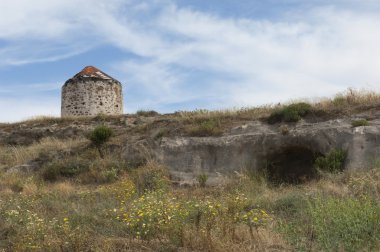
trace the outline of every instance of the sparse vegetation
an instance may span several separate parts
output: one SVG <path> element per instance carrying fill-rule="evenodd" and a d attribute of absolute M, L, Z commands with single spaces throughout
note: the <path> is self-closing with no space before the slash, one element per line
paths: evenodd
<path fill-rule="evenodd" d="M 365 119 L 359 119 L 361 120 L 356 120 L 352 121 L 352 127 L 368 126 L 369 124 L 369 122 Z"/>
<path fill-rule="evenodd" d="M 199 123 L 195 123 L 194 125 L 190 125 L 187 131 L 188 131 L 190 136 L 199 137 L 216 136 L 220 136 L 223 132 L 220 121 L 219 121 L 211 119 L 209 120 L 200 121 Z"/>

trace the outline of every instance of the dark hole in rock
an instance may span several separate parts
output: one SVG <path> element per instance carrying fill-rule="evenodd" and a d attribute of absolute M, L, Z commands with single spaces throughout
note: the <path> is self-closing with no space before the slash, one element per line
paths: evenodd
<path fill-rule="evenodd" d="M 103 104 L 103 102 L 100 102 L 99 105 L 102 106 Z"/>
<path fill-rule="evenodd" d="M 302 146 L 289 146 L 270 154 L 267 156 L 265 165 L 264 166 L 264 171 L 269 181 L 277 185 L 285 183 L 286 184 L 298 184 L 303 183 L 316 178 L 318 174 L 316 169 L 314 165 L 316 158 L 322 155 L 313 151 L 309 148 Z"/>

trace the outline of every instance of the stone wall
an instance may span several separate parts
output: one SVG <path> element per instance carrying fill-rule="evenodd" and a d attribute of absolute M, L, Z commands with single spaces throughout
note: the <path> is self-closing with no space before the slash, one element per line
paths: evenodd
<path fill-rule="evenodd" d="M 123 114 L 123 105 L 122 88 L 119 82 L 112 80 L 101 80 L 85 78 L 85 79 L 67 82 L 62 89 L 62 102 L 61 113 L 62 117 L 73 116 L 95 116 L 99 114 L 112 115 L 118 115 Z"/>

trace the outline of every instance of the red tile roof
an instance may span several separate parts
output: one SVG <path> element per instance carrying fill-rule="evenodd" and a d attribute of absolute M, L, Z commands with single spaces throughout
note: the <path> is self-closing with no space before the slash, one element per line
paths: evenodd
<path fill-rule="evenodd" d="M 113 80 L 113 78 L 103 72 L 95 67 L 91 66 L 86 66 L 83 70 L 74 76 L 74 78 L 81 77 L 87 77 L 98 78 L 108 80 Z"/>

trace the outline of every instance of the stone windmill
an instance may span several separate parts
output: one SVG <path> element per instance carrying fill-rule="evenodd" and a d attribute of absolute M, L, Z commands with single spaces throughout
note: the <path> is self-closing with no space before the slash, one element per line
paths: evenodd
<path fill-rule="evenodd" d="M 95 116 L 99 114 L 112 115 L 118 115 L 123 114 L 123 102 L 122 87 L 121 83 L 93 66 L 87 66 L 80 72 L 70 79 L 66 81 L 62 88 L 61 115 L 63 117 L 78 116 Z"/>

